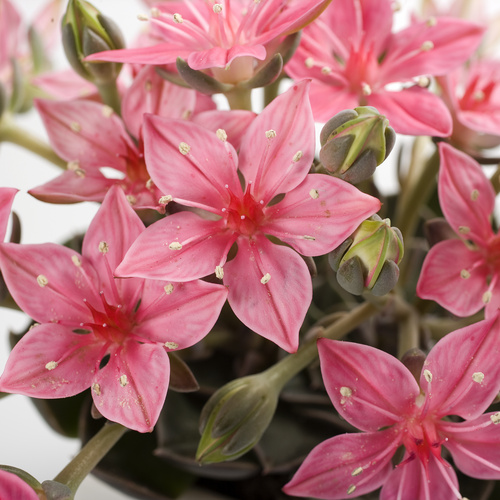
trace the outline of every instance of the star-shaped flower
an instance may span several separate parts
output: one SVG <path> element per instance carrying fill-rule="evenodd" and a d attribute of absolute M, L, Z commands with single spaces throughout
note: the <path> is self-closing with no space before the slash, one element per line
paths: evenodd
<path fill-rule="evenodd" d="M 420 75 L 441 75 L 468 59 L 480 42 L 484 30 L 480 26 L 459 19 L 431 18 L 424 22 L 417 22 L 403 30 L 392 34 L 393 9 L 391 0 L 335 0 L 315 22 L 304 29 L 300 45 L 293 57 L 286 67 L 287 72 L 293 79 L 313 78 L 311 90 L 311 102 L 316 121 L 325 122 L 341 110 L 362 105 L 374 106 L 379 112 L 387 117 L 395 131 L 403 134 L 445 136 L 450 135 L 452 122 L 446 107 L 438 97 L 415 83 L 428 84 L 428 79 L 416 80 Z M 388 89 L 386 85 L 403 84 L 401 89 Z"/>
<path fill-rule="evenodd" d="M 450 451 L 456 466 L 465 474 L 482 479 L 500 479 L 500 413 L 484 413 L 500 390 L 500 331 L 498 312 L 493 318 L 450 333 L 436 344 L 425 361 L 417 383 L 411 372 L 398 360 L 387 353 L 365 345 L 321 339 L 318 343 L 322 374 L 328 394 L 340 416 L 363 432 L 336 436 L 320 444 L 312 450 L 290 482 L 283 488 L 287 494 L 333 500 L 361 496 L 382 486 L 381 500 L 410 498 L 414 500 L 462 500 L 455 471 L 441 455 L 442 445 Z M 393 469 L 392 458 L 399 446 L 404 446 L 405 453 L 401 462 Z"/>
<path fill-rule="evenodd" d="M 130 206 L 121 189 L 113 186 L 93 220 L 83 241 L 82 255 L 66 247 L 54 244 L 20 245 L 5 243 L 0 246 L 0 267 L 9 290 L 19 306 L 39 324 L 30 330 L 13 349 L 0 380 L 0 390 L 40 398 L 60 398 L 75 395 L 90 387 L 96 407 L 107 418 L 141 432 L 152 431 L 163 405 L 169 383 L 169 351 L 190 347 L 204 337 L 211 329 L 227 296 L 227 290 L 222 286 L 203 282 L 177 283 L 139 279 L 114 279 L 113 272 L 130 245 L 145 228 Z"/>
<path fill-rule="evenodd" d="M 312 286 L 308 268 L 296 251 L 309 257 L 326 254 L 342 243 L 362 221 L 380 208 L 380 201 L 365 194 L 346 182 L 326 175 L 308 174 L 314 155 L 315 136 L 313 119 L 307 95 L 310 82 L 301 82 L 274 100 L 252 123 L 243 138 L 239 156 L 228 141 L 224 129 L 215 133 L 189 123 L 150 116 L 145 121 L 145 147 L 146 161 L 153 180 L 169 199 L 198 210 L 175 213 L 151 225 L 133 245 L 117 271 L 120 276 L 138 276 L 156 279 L 189 280 L 215 273 L 229 289 L 229 302 L 235 313 L 248 327 L 289 351 L 297 350 L 298 332 L 311 300 Z M 226 262 L 229 251 L 235 242 L 238 248 L 235 258 Z M 238 173 L 238 169 L 244 181 L 243 188 Z"/>

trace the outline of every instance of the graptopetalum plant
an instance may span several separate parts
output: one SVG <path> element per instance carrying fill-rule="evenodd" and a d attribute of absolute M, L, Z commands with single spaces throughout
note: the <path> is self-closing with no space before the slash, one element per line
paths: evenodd
<path fill-rule="evenodd" d="M 402 30 L 392 29 L 399 5 L 389 0 L 145 0 L 144 31 L 127 47 L 111 12 L 101 12 L 86 0 L 49 1 L 29 28 L 11 0 L 0 0 L 0 141 L 13 143 L 61 167 L 61 174 L 27 192 L 42 203 L 66 204 L 90 201 L 100 205 L 86 232 L 60 243 L 22 244 L 19 231 L 23 221 L 11 213 L 18 187 L 0 187 L 0 234 L 1 306 L 22 310 L 32 321 L 25 332 L 11 336 L 12 350 L 0 377 L 0 392 L 28 395 L 49 424 L 61 434 L 81 438 L 82 450 L 53 478 L 36 478 L 14 464 L 0 466 L 1 499 L 72 500 L 90 471 L 136 498 L 173 499 L 193 491 L 210 491 L 217 499 L 268 500 L 291 498 L 413 500 L 494 499 L 500 496 L 500 240 L 496 232 L 495 198 L 500 189 L 500 168 L 492 175 L 480 165 L 500 163 L 493 149 L 500 144 L 500 61 L 491 56 L 496 22 L 487 2 L 454 0 L 445 6 L 426 0 L 417 5 Z M 58 26 L 69 69 L 51 71 L 51 32 Z M 49 141 L 25 131 L 18 120 L 21 112 L 37 113 Z M 399 189 L 393 195 L 384 188 L 390 173 L 383 163 L 392 151 Z"/>

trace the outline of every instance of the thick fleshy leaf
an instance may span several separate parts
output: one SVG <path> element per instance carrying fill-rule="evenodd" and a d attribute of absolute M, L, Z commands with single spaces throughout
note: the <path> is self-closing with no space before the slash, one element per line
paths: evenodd
<path fill-rule="evenodd" d="M 322 339 L 318 339 L 318 345 L 322 374 L 326 389 L 333 404 L 342 417 L 361 430 L 372 431 L 397 423 L 410 411 L 420 390 L 412 374 L 399 360 L 385 352 L 366 345 Z"/>
<path fill-rule="evenodd" d="M 488 289 L 487 277 L 491 273 L 481 252 L 469 249 L 460 239 L 451 239 L 440 242 L 432 247 L 425 258 L 417 286 L 417 295 L 424 299 L 434 300 L 449 311 L 458 316 L 465 317 L 475 313 L 484 307 L 483 295 Z"/>
<path fill-rule="evenodd" d="M 0 267 L 3 277 L 12 296 L 21 309 L 35 320 L 43 323 L 48 322 L 77 325 L 92 318 L 89 309 L 85 306 L 83 299 L 97 296 L 98 291 L 94 287 L 92 282 L 96 282 L 94 269 L 81 259 L 78 253 L 65 247 L 51 243 L 32 245 L 21 245 L 5 243 L 0 245 Z"/>
<path fill-rule="evenodd" d="M 154 280 L 146 280 L 142 292 L 140 305 L 135 316 L 137 327 L 133 330 L 136 334 L 153 341 L 165 344 L 168 349 L 183 349 L 191 346 L 206 336 L 216 322 L 227 296 L 227 288 L 221 285 L 209 283 L 198 280 L 185 283 L 171 283 Z"/>
<path fill-rule="evenodd" d="M 269 221 L 261 228 L 264 233 L 274 235 L 290 245 L 301 254 L 308 256 L 316 256 L 326 254 L 340 245 L 345 239 L 349 237 L 362 221 L 372 215 L 380 209 L 380 200 L 363 193 L 350 184 L 339 179 L 319 174 L 311 174 L 298 186 L 287 194 L 282 201 L 266 209 L 265 214 Z"/>
<path fill-rule="evenodd" d="M 99 103 L 85 100 L 63 101 L 56 101 L 36 100 L 35 104 L 41 116 L 48 134 L 51 144 L 58 155 L 69 162 L 78 162 L 82 169 L 94 167 L 111 167 L 125 173 L 126 166 L 124 158 L 128 156 L 128 149 L 135 149 L 135 146 L 129 137 L 120 118 L 109 107 Z"/>
<path fill-rule="evenodd" d="M 247 183 L 252 183 L 251 193 L 255 200 L 263 200 L 265 206 L 276 194 L 286 193 L 301 183 L 309 171 L 314 155 L 314 123 L 308 97 L 309 81 L 304 81 L 294 85 L 286 92 L 274 99 L 254 121 L 243 138 L 240 153 L 240 162 L 239 167 Z"/>
<path fill-rule="evenodd" d="M 405 498 L 410 491 L 412 500 L 456 500 L 463 497 L 458 492 L 458 482 L 455 471 L 451 465 L 444 460 L 445 465 L 437 460 L 431 453 L 428 468 L 428 476 L 423 464 L 419 459 L 415 458 L 394 469 L 384 484 L 380 496 L 380 500 L 397 500 Z M 409 459 L 407 453 L 403 460 Z"/>
<path fill-rule="evenodd" d="M 292 496 L 311 497 L 330 500 L 345 499 L 352 495 L 356 497 L 377 489 L 385 482 L 392 469 L 391 459 L 400 443 L 401 437 L 396 429 L 392 428 L 377 432 L 339 435 L 327 440 L 316 446 L 306 458 L 292 479 L 284 488 L 284 492 Z"/>
<path fill-rule="evenodd" d="M 133 276 L 154 279 L 180 281 L 190 281 L 214 273 L 216 266 L 223 265 L 229 250 L 236 237 L 231 231 L 225 231 L 224 221 L 213 221 L 204 219 L 190 212 L 181 212 L 169 216 L 151 225 L 137 238 L 114 274 L 121 277 Z"/>
<path fill-rule="evenodd" d="M 426 394 L 428 403 L 428 412 L 436 414 L 438 418 L 448 415 L 457 415 L 467 420 L 477 418 L 486 410 L 500 390 L 500 365 L 498 361 L 500 353 L 500 310 L 492 319 L 484 320 L 451 333 L 442 338 L 431 351 L 425 361 L 420 379 L 420 385 Z"/>
<path fill-rule="evenodd" d="M 448 222 L 454 231 L 465 239 L 470 239 L 480 246 L 484 246 L 493 234 L 489 219 L 494 207 L 495 199 L 495 193 L 491 184 L 482 171 L 480 165 L 470 157 L 445 143 L 439 143 L 440 165 L 438 185 L 439 198 L 441 207 Z"/>
<path fill-rule="evenodd" d="M 451 452 L 455 464 L 461 471 L 469 476 L 482 479 L 500 479 L 500 433 L 498 427 L 498 414 L 494 413 L 488 413 L 470 421 L 457 423 L 453 422 L 441 422 L 440 431 L 444 433 L 448 438 L 445 445 Z"/>
<path fill-rule="evenodd" d="M 21 478 L 14 474 L 0 469 L 0 498 L 8 500 L 12 499 L 19 500 L 39 500 L 39 497 L 33 488 L 23 481 Z"/>
<path fill-rule="evenodd" d="M 480 44 L 484 31 L 484 27 L 461 19 L 445 18 L 441 17 L 427 21 L 417 22 L 393 35 L 386 55 L 380 67 L 380 80 L 384 83 L 406 80 L 419 75 L 441 75 L 458 66 L 469 58 Z"/>
<path fill-rule="evenodd" d="M 224 265 L 224 284 L 229 287 L 228 301 L 237 317 L 251 329 L 289 352 L 293 352 L 297 349 L 299 331 L 312 298 L 312 287 L 310 274 L 302 258 L 288 247 L 273 244 L 261 234 L 251 239 L 242 236 L 237 239 L 238 249 L 236 257 Z"/>
<path fill-rule="evenodd" d="M 175 201 L 186 205 L 202 207 L 212 212 L 222 214 L 221 210 L 230 204 L 230 191 L 238 196 L 241 191 L 241 186 L 236 172 L 238 161 L 236 152 L 230 144 L 219 139 L 216 134 L 196 124 L 181 120 L 172 120 L 150 115 L 146 115 L 143 131 L 146 163 L 150 174 L 156 185 L 167 195 L 171 195 Z"/>
<path fill-rule="evenodd" d="M 99 412 L 108 419 L 140 432 L 151 432 L 156 422 L 166 397 L 169 381 L 170 368 L 168 355 L 162 346 L 151 344 L 143 344 L 133 341 L 128 341 L 113 352 L 106 366 L 98 371 L 93 379 L 92 392 L 95 405 Z"/>
<path fill-rule="evenodd" d="M 12 205 L 15 196 L 18 190 L 14 188 L 0 188 L 0 241 L 4 240 L 6 233 Z"/>
<path fill-rule="evenodd" d="M 367 97 L 368 104 L 376 108 L 381 114 L 386 116 L 395 131 L 402 134 L 417 135 L 429 135 L 441 137 L 448 137 L 452 131 L 452 119 L 449 111 L 441 99 L 424 88 L 414 86 L 397 92 L 379 91 Z"/>
<path fill-rule="evenodd" d="M 0 390 L 4 392 L 12 392 L 34 397 L 47 399 L 60 398 L 72 396 L 81 392 L 89 387 L 102 355 L 104 343 L 98 340 L 92 333 L 82 334 L 73 333 L 71 327 L 52 323 L 47 323 L 33 328 L 17 343 L 9 357 L 3 374 L 0 379 Z"/>
<path fill-rule="evenodd" d="M 145 66 L 134 79 L 132 84 L 124 96 L 122 104 L 122 113 L 123 119 L 129 131 L 134 137 L 139 138 L 143 122 L 143 114 L 149 113 L 161 116 L 178 119 L 189 117 L 193 112 L 196 102 L 196 94 L 194 90 L 175 85 L 160 77 L 153 66 Z"/>

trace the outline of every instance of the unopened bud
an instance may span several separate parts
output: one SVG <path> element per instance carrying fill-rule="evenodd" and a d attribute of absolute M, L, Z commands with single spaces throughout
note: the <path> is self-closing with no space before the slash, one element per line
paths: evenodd
<path fill-rule="evenodd" d="M 419 383 L 425 360 L 426 356 L 420 349 L 416 348 L 412 348 L 403 355 L 401 361 L 408 369 L 412 374 L 417 382 Z"/>
<path fill-rule="evenodd" d="M 379 216 L 375 215 L 361 223 L 361 224 L 351 237 L 330 254 L 329 259 L 330 264 L 337 273 L 337 280 L 342 287 L 354 295 L 359 295 L 367 290 L 378 296 L 387 294 L 396 284 L 399 276 L 399 265 L 404 253 L 402 236 L 399 229 L 391 227 L 389 219 L 382 220 Z"/>
<path fill-rule="evenodd" d="M 65 14 L 62 20 L 62 36 L 64 49 L 68 60 L 75 71 L 82 77 L 99 85 L 113 82 L 117 77 L 122 65 L 114 62 L 89 62 L 82 60 L 91 54 L 108 50 L 120 49 L 124 47 L 124 41 L 120 30 L 110 18 L 104 16 L 93 6 L 85 0 L 70 0 Z"/>
<path fill-rule="evenodd" d="M 260 374 L 244 377 L 233 381 L 220 388 L 208 401 L 202 411 L 200 419 L 200 431 L 202 435 L 195 458 L 202 464 L 213 463 L 234 460 L 241 456 L 255 446 L 271 422 L 276 409 L 279 391 L 272 384 L 264 371 Z"/>
<path fill-rule="evenodd" d="M 384 161 L 394 146 L 396 135 L 385 116 L 381 115 L 374 107 L 364 106 L 349 110 L 341 111 L 325 124 L 320 135 L 321 148 L 319 156 L 322 164 L 327 171 L 347 181 L 355 184 L 370 177 L 378 166 Z"/>

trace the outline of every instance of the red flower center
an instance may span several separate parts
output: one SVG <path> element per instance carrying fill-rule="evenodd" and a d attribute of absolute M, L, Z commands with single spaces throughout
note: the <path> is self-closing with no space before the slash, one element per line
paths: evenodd
<path fill-rule="evenodd" d="M 227 227 L 233 231 L 246 236 L 250 236 L 257 232 L 265 217 L 263 210 L 264 206 L 253 198 L 248 189 L 247 190 L 242 198 L 237 197 L 232 193 L 230 193 L 231 199 L 229 206 L 224 211 L 227 215 Z"/>

